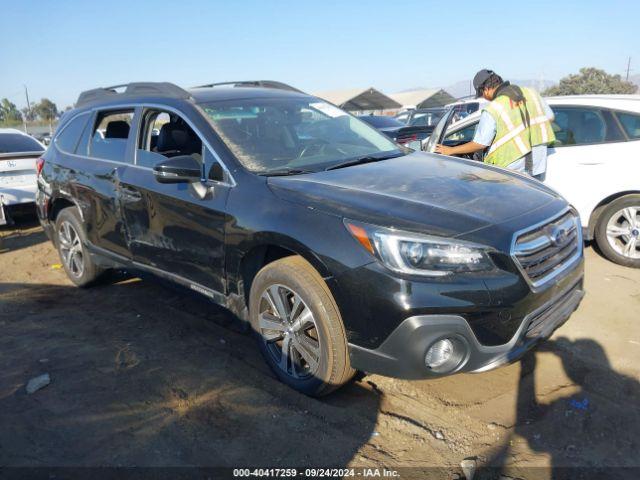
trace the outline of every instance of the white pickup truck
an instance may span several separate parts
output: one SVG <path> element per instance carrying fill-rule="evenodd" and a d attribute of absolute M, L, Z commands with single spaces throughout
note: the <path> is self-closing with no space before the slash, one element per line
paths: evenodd
<path fill-rule="evenodd" d="M 36 179 L 36 161 L 45 152 L 45 147 L 34 138 L 16 129 L 2 129 L 0 131 L 0 226 L 11 222 L 10 209 L 23 205 L 35 203 Z"/>

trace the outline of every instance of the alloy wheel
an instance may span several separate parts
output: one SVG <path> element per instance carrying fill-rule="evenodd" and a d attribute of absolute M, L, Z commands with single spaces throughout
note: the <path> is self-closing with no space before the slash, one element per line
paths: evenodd
<path fill-rule="evenodd" d="M 320 341 L 316 321 L 311 310 L 298 294 L 288 287 L 279 284 L 275 284 L 268 287 L 263 293 L 260 300 L 259 319 L 260 333 L 270 355 L 281 370 L 294 378 L 303 379 L 313 376 L 318 370 L 321 356 Z"/>
<path fill-rule="evenodd" d="M 81 277 L 84 272 L 84 254 L 80 237 L 72 224 L 66 220 L 60 223 L 58 234 L 59 246 L 62 260 L 69 274 L 76 278 Z"/>
<path fill-rule="evenodd" d="M 609 219 L 606 229 L 607 240 L 610 246 L 619 254 L 625 257 L 633 259 L 640 259 L 640 206 L 637 207 L 631 206 L 618 211 Z"/>

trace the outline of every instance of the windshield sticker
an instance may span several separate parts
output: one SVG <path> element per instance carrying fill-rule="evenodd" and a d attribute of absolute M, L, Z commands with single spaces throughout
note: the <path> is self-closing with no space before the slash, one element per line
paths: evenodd
<path fill-rule="evenodd" d="M 317 102 L 308 104 L 313 108 L 330 117 L 334 118 L 342 116 L 346 116 L 347 114 L 338 108 L 334 106 L 327 103 L 321 102 Z"/>

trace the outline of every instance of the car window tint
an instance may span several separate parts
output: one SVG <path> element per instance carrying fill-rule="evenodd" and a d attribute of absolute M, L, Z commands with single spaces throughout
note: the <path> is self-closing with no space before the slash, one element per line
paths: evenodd
<path fill-rule="evenodd" d="M 605 141 L 609 142 L 622 141 L 626 140 L 623 133 L 610 110 L 604 109 L 601 112 L 605 121 L 606 129 Z"/>
<path fill-rule="evenodd" d="M 616 115 L 626 133 L 629 138 L 634 139 L 640 139 L 640 114 L 631 113 L 623 112 L 616 112 Z"/>
<path fill-rule="evenodd" d="M 452 143 L 464 143 L 472 141 L 474 137 L 477 124 L 477 122 L 460 130 L 458 130 L 450 134 L 445 137 L 445 142 Z"/>
<path fill-rule="evenodd" d="M 553 127 L 556 137 L 555 146 L 578 145 L 600 143 L 610 141 L 607 136 L 607 122 L 602 112 L 598 109 L 567 107 L 554 107 L 553 109 L 555 116 Z M 610 130 L 609 138 L 615 138 L 615 131 Z"/>
<path fill-rule="evenodd" d="M 78 115 L 65 125 L 59 134 L 55 137 L 55 143 L 58 148 L 64 152 L 70 153 L 74 153 L 79 139 L 86 125 L 89 116 L 87 112 L 83 114 Z"/>
<path fill-rule="evenodd" d="M 34 139 L 28 135 L 17 133 L 0 133 L 0 153 L 14 153 L 37 152 L 43 151 L 43 147 Z"/>
<path fill-rule="evenodd" d="M 133 117 L 133 110 L 110 112 L 102 112 L 97 116 L 90 143 L 90 156 L 98 158 L 122 162 L 125 162 L 126 148 L 131 129 L 131 125 Z"/>
<path fill-rule="evenodd" d="M 202 159 L 202 140 L 180 116 L 171 112 L 149 109 L 143 115 L 143 120 L 136 153 L 136 164 L 151 168 L 168 158 L 186 155 L 194 156 L 200 163 Z"/>

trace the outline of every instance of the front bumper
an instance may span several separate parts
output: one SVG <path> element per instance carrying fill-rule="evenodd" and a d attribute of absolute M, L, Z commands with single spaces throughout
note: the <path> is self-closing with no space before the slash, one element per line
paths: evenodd
<path fill-rule="evenodd" d="M 403 321 L 378 348 L 370 349 L 351 344 L 349 346 L 351 365 L 356 369 L 388 376 L 407 379 L 416 379 L 440 376 L 461 372 L 480 372 L 492 369 L 516 360 L 539 342 L 547 338 L 567 320 L 580 303 L 584 295 L 583 279 L 580 280 L 526 316 L 517 331 L 507 343 L 500 345 L 484 345 L 480 343 L 466 320 L 462 316 L 441 314 L 412 316 Z M 447 337 L 457 337 L 467 349 L 461 360 L 452 370 L 441 373 L 432 372 L 424 363 L 426 352 L 433 343 Z"/>

